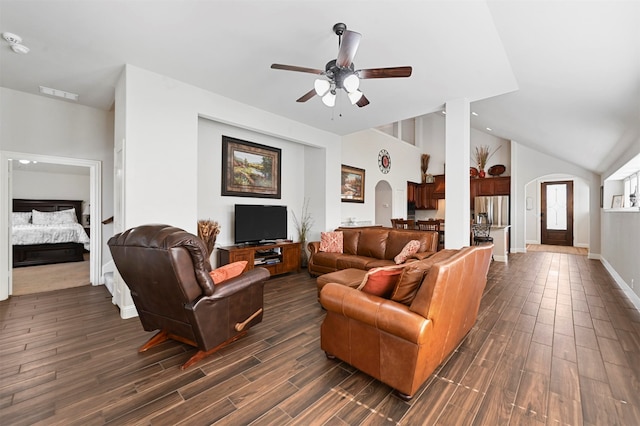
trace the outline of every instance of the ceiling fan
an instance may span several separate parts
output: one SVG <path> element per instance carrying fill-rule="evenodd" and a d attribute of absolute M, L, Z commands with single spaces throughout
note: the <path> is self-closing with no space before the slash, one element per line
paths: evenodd
<path fill-rule="evenodd" d="M 362 69 L 356 70 L 353 61 L 359 45 L 361 34 L 353 31 L 349 31 L 344 23 L 338 23 L 333 26 L 334 33 L 339 36 L 339 49 L 337 57 L 327 63 L 324 70 L 281 64 L 272 64 L 270 68 L 309 73 L 323 76 L 327 79 L 319 78 L 315 80 L 314 88 L 299 98 L 296 102 L 305 102 L 316 95 L 321 96 L 324 104 L 330 107 L 334 107 L 338 88 L 346 92 L 351 103 L 363 107 L 371 103 L 359 89 L 360 79 L 410 77 L 412 72 L 412 66 Z"/>

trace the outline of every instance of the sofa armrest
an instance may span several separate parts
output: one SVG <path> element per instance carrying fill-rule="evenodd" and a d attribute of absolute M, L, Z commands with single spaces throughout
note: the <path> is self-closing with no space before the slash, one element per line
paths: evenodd
<path fill-rule="evenodd" d="M 425 344 L 428 332 L 432 327 L 432 322 L 418 314 L 410 311 L 408 306 L 373 295 L 336 283 L 328 283 L 322 289 L 320 295 L 320 302 L 328 313 L 333 313 L 347 317 L 401 338 L 416 344 Z"/>
<path fill-rule="evenodd" d="M 311 256 L 316 253 L 319 252 L 320 244 L 320 242 L 318 241 L 308 242 L 307 248 L 309 251 Z"/>

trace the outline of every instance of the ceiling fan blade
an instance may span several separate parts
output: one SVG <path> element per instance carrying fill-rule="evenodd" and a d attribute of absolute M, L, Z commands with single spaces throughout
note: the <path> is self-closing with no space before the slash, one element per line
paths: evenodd
<path fill-rule="evenodd" d="M 322 70 L 309 68 L 296 66 L 287 65 L 279 64 L 272 64 L 271 67 L 272 69 L 276 69 L 293 71 L 309 73 L 316 74 L 322 74 L 325 72 Z"/>
<path fill-rule="evenodd" d="M 364 94 L 363 94 L 361 98 L 360 99 L 356 104 L 358 107 L 363 107 L 369 104 L 370 103 L 369 101 Z"/>
<path fill-rule="evenodd" d="M 358 48 L 361 37 L 362 37 L 360 33 L 355 32 L 346 30 L 342 36 L 340 48 L 338 54 L 336 61 L 336 65 L 343 68 L 349 67 L 353 61 Z"/>
<path fill-rule="evenodd" d="M 362 79 L 381 78 L 386 78 L 407 77 L 411 76 L 412 72 L 412 66 L 404 66 L 402 67 L 376 68 L 357 70 L 358 77 Z"/>
<path fill-rule="evenodd" d="M 316 95 L 316 93 L 315 89 L 313 89 L 311 90 L 296 100 L 296 102 L 305 102 L 307 101 Z"/>

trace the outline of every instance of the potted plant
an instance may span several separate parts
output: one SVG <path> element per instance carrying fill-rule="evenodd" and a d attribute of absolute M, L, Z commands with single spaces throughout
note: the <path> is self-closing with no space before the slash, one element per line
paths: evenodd
<path fill-rule="evenodd" d="M 301 266 L 306 268 L 308 260 L 308 256 L 306 246 L 306 242 L 308 234 L 313 224 L 313 220 L 310 212 L 309 211 L 309 199 L 306 197 L 303 203 L 300 219 L 296 215 L 292 210 L 293 219 L 295 227 L 298 233 L 300 244 L 301 242 Z"/>

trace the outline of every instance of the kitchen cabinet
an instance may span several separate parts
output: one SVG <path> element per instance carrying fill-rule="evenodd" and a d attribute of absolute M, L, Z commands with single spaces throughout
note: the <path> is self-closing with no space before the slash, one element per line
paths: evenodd
<path fill-rule="evenodd" d="M 478 178 L 470 178 L 470 199 L 472 208 L 473 208 L 474 200 L 476 196 L 510 195 L 510 176 L 506 176 L 502 177 Z"/>

